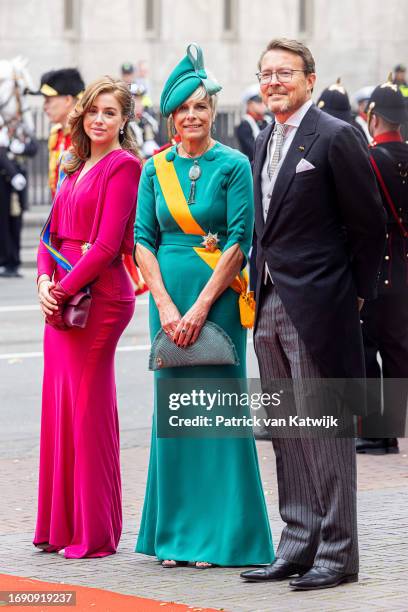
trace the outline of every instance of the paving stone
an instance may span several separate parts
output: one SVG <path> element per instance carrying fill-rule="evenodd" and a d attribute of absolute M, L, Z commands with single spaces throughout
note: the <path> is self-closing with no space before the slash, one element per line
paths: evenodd
<path fill-rule="evenodd" d="M 217 568 L 200 572 L 192 568 L 162 569 L 155 559 L 134 553 L 143 500 L 148 460 L 148 446 L 140 446 L 123 449 L 122 456 L 124 525 L 122 538 L 117 555 L 97 560 L 66 560 L 59 556 L 36 551 L 31 544 L 35 521 L 36 507 L 38 458 L 35 452 L 16 461 L 11 458 L 0 458 L 0 487 L 7 492 L 0 507 L 0 543 L 1 549 L 0 572 L 51 581 L 98 587 L 134 595 L 184 603 L 197 607 L 208 606 L 238 612 L 310 612 L 355 611 L 408 610 L 408 583 L 407 579 L 408 557 L 408 447 L 407 440 L 401 440 L 401 454 L 382 457 L 358 456 L 358 479 L 359 485 L 358 504 L 360 535 L 361 570 L 359 583 L 339 587 L 335 589 L 304 593 L 290 591 L 286 582 L 262 584 L 247 584 L 239 579 L 239 568 Z M 273 450 L 268 442 L 257 442 L 264 487 L 273 493 L 266 496 L 275 545 L 278 543 L 282 525 L 278 511 Z"/>

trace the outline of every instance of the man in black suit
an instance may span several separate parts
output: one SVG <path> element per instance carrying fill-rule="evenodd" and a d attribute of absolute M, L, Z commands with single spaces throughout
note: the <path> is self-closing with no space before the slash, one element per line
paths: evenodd
<path fill-rule="evenodd" d="M 378 454 L 399 453 L 397 436 L 404 437 L 407 406 L 408 354 L 408 145 L 401 136 L 401 126 L 408 121 L 408 114 L 403 96 L 396 83 L 391 82 L 391 74 L 389 80 L 375 88 L 367 104 L 369 129 L 373 140 L 370 150 L 370 156 L 379 184 L 384 206 L 388 215 L 386 248 L 382 263 L 377 299 L 366 302 L 361 313 L 367 377 L 371 379 L 368 397 L 369 416 L 360 423 L 361 438 L 356 441 L 357 453 Z M 381 367 L 376 357 L 379 352 L 381 359 Z M 383 379 L 381 390 L 381 375 Z"/>
<path fill-rule="evenodd" d="M 263 388 L 269 388 L 273 379 L 310 380 L 328 378 L 351 379 L 364 377 L 364 361 L 359 311 L 365 299 L 374 297 L 385 240 L 385 215 L 366 149 L 352 126 L 317 109 L 311 99 L 316 76 L 313 56 L 301 42 L 283 39 L 271 41 L 260 58 L 258 75 L 264 101 L 275 116 L 275 122 L 257 137 L 254 161 L 255 219 L 258 249 L 257 315 L 254 339 Z M 277 467 L 280 514 L 286 524 L 277 551 L 277 559 L 271 566 L 244 572 L 241 576 L 250 581 L 281 580 L 299 574 L 290 584 L 291 588 L 307 590 L 330 587 L 358 579 L 355 442 L 351 437 L 302 437 L 273 438 Z M 295 393 L 296 413 L 306 414 L 309 398 Z"/>

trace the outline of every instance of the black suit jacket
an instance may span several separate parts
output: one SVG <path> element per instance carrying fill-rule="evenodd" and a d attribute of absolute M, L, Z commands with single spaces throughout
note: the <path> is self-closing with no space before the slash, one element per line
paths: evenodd
<path fill-rule="evenodd" d="M 273 125 L 267 127 L 257 138 L 254 160 L 255 227 L 258 240 L 257 273 L 263 270 L 266 261 L 279 294 L 287 312 L 304 342 L 326 377 L 341 378 L 364 377 L 364 363 L 360 321 L 357 305 L 357 296 L 368 299 L 375 297 L 377 281 L 385 243 L 385 215 L 375 177 L 370 165 L 368 153 L 352 126 L 323 112 L 313 105 L 302 120 L 278 174 L 265 223 L 263 218 L 261 184 L 261 173 Z M 296 166 L 303 157 L 316 168 L 296 174 Z M 260 301 L 261 278 L 259 277 L 257 295 L 258 310 L 263 307 Z"/>

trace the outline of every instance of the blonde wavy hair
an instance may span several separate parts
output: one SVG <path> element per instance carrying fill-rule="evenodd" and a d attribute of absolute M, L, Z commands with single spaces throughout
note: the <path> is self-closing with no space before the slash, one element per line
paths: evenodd
<path fill-rule="evenodd" d="M 74 173 L 80 166 L 84 162 L 90 157 L 91 149 L 90 140 L 83 127 L 83 119 L 85 115 L 92 106 L 96 98 L 101 94 L 107 93 L 113 94 L 119 103 L 123 117 L 127 119 L 123 129 L 123 134 L 119 133 L 119 141 L 122 148 L 131 152 L 140 159 L 141 155 L 129 123 L 133 119 L 134 105 L 130 91 L 126 83 L 120 80 L 116 80 L 109 76 L 104 76 L 90 84 L 85 90 L 83 95 L 76 105 L 69 117 L 69 123 L 71 134 L 71 141 L 70 156 L 65 163 L 63 169 L 68 175 Z"/>

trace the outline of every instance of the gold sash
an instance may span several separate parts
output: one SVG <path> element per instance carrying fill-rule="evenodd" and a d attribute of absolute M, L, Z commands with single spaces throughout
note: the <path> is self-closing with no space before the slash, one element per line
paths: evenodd
<path fill-rule="evenodd" d="M 191 214 L 191 209 L 187 202 L 180 184 L 174 165 L 172 161 L 167 161 L 166 156 L 169 150 L 164 150 L 153 157 L 157 177 L 165 200 L 170 213 L 182 231 L 187 234 L 199 235 L 204 237 L 206 233 L 197 222 Z M 248 290 L 248 276 L 245 269 L 241 274 L 237 275 L 230 285 L 231 288 L 239 294 L 239 304 L 241 324 L 247 328 L 252 328 L 254 323 L 255 311 L 255 302 L 253 292 Z M 222 254 L 221 250 L 217 248 L 211 252 L 204 247 L 193 247 L 198 256 L 213 270 L 214 270 Z"/>

